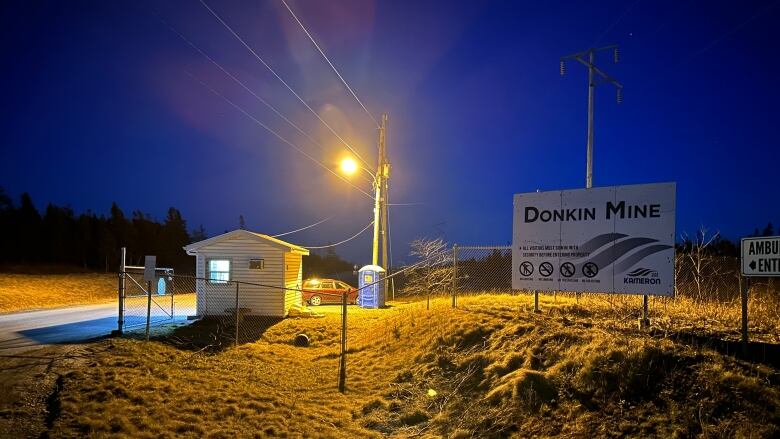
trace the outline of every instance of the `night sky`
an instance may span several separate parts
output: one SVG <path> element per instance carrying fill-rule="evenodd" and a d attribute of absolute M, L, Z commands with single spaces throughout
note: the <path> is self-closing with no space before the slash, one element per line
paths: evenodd
<path fill-rule="evenodd" d="M 614 88 L 602 84 L 596 91 L 594 186 L 677 181 L 677 231 L 692 233 L 702 224 L 736 239 L 771 221 L 780 224 L 780 142 L 779 137 L 780 1 L 620 1 L 604 2 L 290 0 L 290 4 L 374 116 L 389 113 L 388 154 L 393 166 L 390 203 L 414 203 L 390 208 L 390 227 L 396 264 L 405 259 L 412 238 L 440 236 L 463 245 L 506 245 L 511 239 L 513 193 L 584 187 L 587 77 L 585 67 L 569 62 L 566 77 L 559 76 L 559 57 L 597 45 L 619 44 L 622 62 L 615 65 L 609 52 L 600 53 L 597 64 L 625 85 L 624 104 L 616 105 Z M 273 136 L 197 82 L 204 82 L 327 166 L 335 168 L 347 149 L 196 0 L 180 1 L 32 1 L 4 2 L 0 29 L 2 101 L 0 124 L 0 185 L 15 198 L 29 191 L 40 210 L 49 202 L 106 213 L 114 200 L 128 213 L 137 208 L 162 220 L 169 205 L 179 208 L 192 229 L 202 224 L 210 236 L 236 227 L 241 214 L 251 230 L 269 234 L 281 233 L 336 215 L 321 226 L 284 238 L 302 246 L 341 241 L 363 228 L 372 218 L 370 200 Z M 376 161 L 376 127 L 339 81 L 279 0 L 208 2 L 332 127 L 372 164 Z M 175 28 L 316 140 L 320 146 L 308 141 L 179 38 L 168 26 Z M 336 250 L 359 263 L 370 259 L 370 232 Z M 369 191 L 369 183 L 355 175 L 352 180 Z"/>

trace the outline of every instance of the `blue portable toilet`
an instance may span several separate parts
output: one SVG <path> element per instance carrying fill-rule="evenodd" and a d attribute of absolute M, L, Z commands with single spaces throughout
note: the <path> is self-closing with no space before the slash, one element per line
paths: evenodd
<path fill-rule="evenodd" d="M 385 270 L 381 267 L 374 265 L 368 265 L 361 268 L 358 273 L 360 278 L 358 282 L 359 288 L 358 303 L 361 308 L 380 308 L 385 306 L 385 293 L 384 284 Z"/>

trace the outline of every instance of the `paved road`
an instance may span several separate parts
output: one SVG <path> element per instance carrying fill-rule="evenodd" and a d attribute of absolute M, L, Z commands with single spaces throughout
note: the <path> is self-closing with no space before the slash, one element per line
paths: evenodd
<path fill-rule="evenodd" d="M 117 328 L 118 304 L 114 303 L 78 306 L 46 310 L 23 312 L 0 315 L 0 355 L 15 353 L 40 345 L 73 343 L 107 335 Z M 129 331 L 143 329 L 146 321 L 146 298 L 126 299 L 125 329 Z M 175 323 L 188 323 L 187 316 L 194 314 L 194 294 L 176 295 Z M 151 311 L 152 324 L 171 323 L 169 295 L 161 298 L 156 298 Z"/>
<path fill-rule="evenodd" d="M 111 331 L 117 328 L 117 303 L 108 303 L 107 304 L 89 305 L 0 315 L 0 353 L 6 354 L 10 351 L 15 351 L 39 345 L 75 342 L 110 334 Z"/>

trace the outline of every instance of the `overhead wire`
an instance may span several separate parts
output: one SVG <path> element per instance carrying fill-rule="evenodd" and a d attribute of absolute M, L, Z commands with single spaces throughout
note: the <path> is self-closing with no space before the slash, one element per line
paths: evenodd
<path fill-rule="evenodd" d="M 407 203 L 389 203 L 386 205 L 391 206 L 418 206 L 423 205 L 426 203 L 418 202 L 411 202 Z"/>
<path fill-rule="evenodd" d="M 349 238 L 348 238 L 337 243 L 321 246 L 303 246 L 304 248 L 311 249 L 320 249 L 334 247 L 343 244 L 352 240 L 356 238 L 363 233 L 370 227 L 374 224 L 373 219 L 367 226 L 357 233 Z"/>
<path fill-rule="evenodd" d="M 746 19 L 731 29 L 721 34 L 697 51 L 674 64 L 667 72 L 656 76 L 655 80 L 650 85 L 658 84 L 677 71 L 683 66 L 710 49 L 715 46 L 723 40 L 737 32 L 754 20 L 758 18 L 780 4 L 780 0 L 776 0 L 766 4 Z"/>
<path fill-rule="evenodd" d="M 599 37 L 593 44 L 594 47 L 598 45 L 604 37 L 608 35 L 610 31 L 616 27 L 628 14 L 631 11 L 639 4 L 641 0 L 636 0 L 635 2 L 625 9 L 623 13 L 604 31 L 602 33 Z"/>
<path fill-rule="evenodd" d="M 277 115 L 310 141 L 324 151 L 324 146 L 317 141 L 310 135 L 290 120 L 264 99 L 258 95 L 240 80 L 228 71 L 220 64 L 211 57 L 175 28 L 160 17 L 157 17 L 164 23 L 181 39 L 210 62 L 220 70 L 227 76 L 239 85 Z"/>
<path fill-rule="evenodd" d="M 357 190 L 361 193 L 373 200 L 374 197 L 358 187 L 309 154 L 285 138 L 250 114 L 241 107 L 190 73 L 186 72 L 191 78 L 220 98 L 250 119 L 262 127 L 283 142 L 320 166 L 332 174 Z"/>
<path fill-rule="evenodd" d="M 271 237 L 276 238 L 292 234 L 312 228 L 329 220 L 335 217 L 337 215 L 332 215 L 328 217 L 307 226 L 303 227 L 290 231 L 278 234 L 272 235 L 271 236 Z"/>
<path fill-rule="evenodd" d="M 240 36 L 203 0 L 199 0 L 203 7 L 211 13 L 242 45 L 265 67 L 317 118 L 331 133 L 335 136 L 361 161 L 367 166 L 370 166 L 366 160 L 347 142 L 314 110 L 310 107 L 290 85 L 269 65 L 258 55 L 256 51 L 249 46 L 244 39 Z"/>
<path fill-rule="evenodd" d="M 708 44 L 676 65 L 679 66 L 686 63 L 710 49 L 719 43 L 719 42 L 735 33 L 751 22 L 776 6 L 780 3 L 780 0 L 774 0 L 776 1 L 769 2 L 745 20 L 728 31 L 720 35 L 714 39 Z"/>
<path fill-rule="evenodd" d="M 310 33 L 285 0 L 281 0 L 281 1 L 318 51 L 354 98 L 377 127 L 377 128 L 381 127 L 379 123 L 366 107 L 346 81 Z"/>

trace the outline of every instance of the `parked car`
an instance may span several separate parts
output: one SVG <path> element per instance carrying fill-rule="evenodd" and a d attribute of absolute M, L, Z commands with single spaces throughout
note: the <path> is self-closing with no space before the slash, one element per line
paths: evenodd
<path fill-rule="evenodd" d="M 317 306 L 323 304 L 338 304 L 342 303 L 342 293 L 347 292 L 347 302 L 354 305 L 357 301 L 358 293 L 357 289 L 342 281 L 334 279 L 308 279 L 304 281 L 302 291 L 303 301 L 313 306 Z"/>

